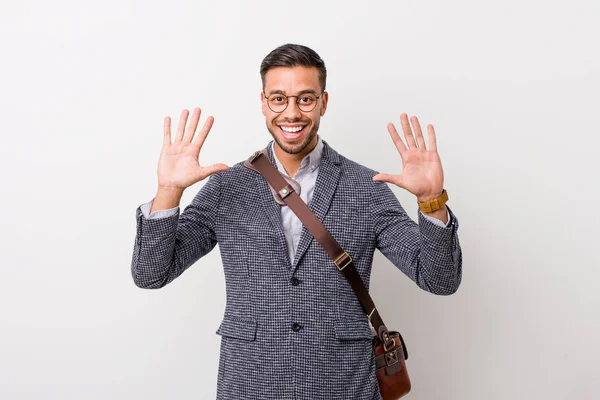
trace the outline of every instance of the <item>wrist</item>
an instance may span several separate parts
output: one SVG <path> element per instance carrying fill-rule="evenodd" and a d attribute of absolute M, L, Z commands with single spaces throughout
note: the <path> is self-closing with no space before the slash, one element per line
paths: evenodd
<path fill-rule="evenodd" d="M 153 201 L 150 213 L 151 214 L 156 211 L 170 209 L 179 206 L 182 196 L 184 189 L 171 187 L 167 187 L 159 186 L 159 187 Z"/>
<path fill-rule="evenodd" d="M 442 216 L 446 215 L 447 211 L 445 204 L 444 206 L 443 204 L 442 208 L 438 209 L 437 210 L 428 212 L 421 210 L 421 212 L 425 215 L 436 217 Z"/>
<path fill-rule="evenodd" d="M 441 210 L 445 209 L 445 204 L 448 200 L 448 195 L 446 190 L 444 189 L 441 194 L 440 194 L 435 197 L 429 195 L 425 196 L 418 196 L 418 205 L 421 211 L 425 213 L 432 213 Z M 425 198 L 427 200 L 421 200 Z"/>
<path fill-rule="evenodd" d="M 183 188 L 173 187 L 169 187 L 159 186 L 156 194 L 156 198 L 164 202 L 171 204 L 177 203 L 178 204 L 182 197 L 184 190 Z"/>
<path fill-rule="evenodd" d="M 443 192 L 443 190 L 436 194 L 425 195 L 417 196 L 417 201 L 420 202 L 426 202 L 434 199 L 440 197 Z"/>
<path fill-rule="evenodd" d="M 165 194 L 176 195 L 181 194 L 184 192 L 184 188 L 169 186 L 163 186 L 159 185 L 157 190 L 157 194 L 159 192 Z"/>
<path fill-rule="evenodd" d="M 426 212 L 422 210 L 420 212 L 425 216 L 430 218 L 434 218 L 440 221 L 446 225 L 448 224 L 449 218 L 449 214 L 447 209 L 445 205 L 440 208 L 440 209 L 430 212 Z"/>

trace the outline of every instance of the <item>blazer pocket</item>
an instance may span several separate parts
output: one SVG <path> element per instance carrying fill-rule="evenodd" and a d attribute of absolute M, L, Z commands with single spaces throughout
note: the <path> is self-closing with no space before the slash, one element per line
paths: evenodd
<path fill-rule="evenodd" d="M 223 319 L 216 333 L 222 336 L 240 339 L 243 340 L 252 341 L 256 339 L 257 324 L 257 320 L 236 318 L 227 316 L 223 318 Z"/>
<path fill-rule="evenodd" d="M 334 322 L 334 329 L 335 335 L 338 340 L 366 340 L 364 339 L 372 340 L 372 331 L 367 321 L 361 320 L 339 320 Z"/>

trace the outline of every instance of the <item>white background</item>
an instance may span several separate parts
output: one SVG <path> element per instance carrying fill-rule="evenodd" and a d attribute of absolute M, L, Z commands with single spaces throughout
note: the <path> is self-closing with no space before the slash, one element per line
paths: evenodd
<path fill-rule="evenodd" d="M 209 399 L 215 397 L 219 339 L 215 332 L 221 320 L 225 298 L 222 264 L 217 248 L 165 288 L 153 291 L 136 288 L 130 274 L 136 207 L 154 197 L 164 115 L 177 121 L 182 108 L 200 107 L 216 121 L 201 155 L 201 163 L 238 163 L 270 140 L 260 109 L 259 63 L 273 48 L 288 42 L 311 46 L 326 61 L 330 102 L 319 132 L 340 154 L 382 172 L 401 172 L 401 161 L 385 128 L 405 112 L 435 126 L 451 207 L 459 219 L 464 273 L 461 289 L 449 298 L 425 293 L 377 252 L 371 291 L 389 327 L 402 331 L 410 351 L 408 365 L 413 384 L 411 399 L 453 399 L 468 400 L 598 398 L 598 361 L 600 354 L 600 279 L 598 174 L 599 6 L 594 1 L 388 1 L 206 2 L 198 1 L 39 1 L 2 3 L 0 10 L 1 215 L 0 366 L 0 399 Z M 394 191 L 413 219 L 418 214 L 414 196 L 395 186 Z M 204 181 L 186 190 L 181 206 L 187 206 Z"/>

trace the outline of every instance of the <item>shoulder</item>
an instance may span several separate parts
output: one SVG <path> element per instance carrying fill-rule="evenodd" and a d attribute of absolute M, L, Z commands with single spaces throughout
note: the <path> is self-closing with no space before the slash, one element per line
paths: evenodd
<path fill-rule="evenodd" d="M 339 165 L 342 174 L 349 179 L 358 180 L 371 184 L 373 182 L 371 178 L 379 172 L 345 156 L 335 150 L 325 141 L 326 146 L 325 147 L 328 159 Z"/>
<path fill-rule="evenodd" d="M 341 168 L 346 172 L 351 175 L 353 175 L 361 178 L 368 177 L 369 179 L 376 175 L 378 172 L 373 169 L 361 164 L 346 157 L 340 155 L 341 164 Z"/>
<path fill-rule="evenodd" d="M 256 176 L 256 172 L 244 166 L 244 161 L 240 161 L 225 170 L 218 172 L 213 175 L 219 182 L 223 188 L 231 186 L 239 186 L 243 183 L 247 183 Z"/>
<path fill-rule="evenodd" d="M 360 197 L 371 203 L 383 202 L 387 204 L 394 204 L 398 201 L 387 183 L 378 181 L 373 181 L 373 177 L 380 172 L 353 160 L 337 152 L 330 147 L 329 150 L 329 158 L 336 161 L 339 165 L 340 169 L 342 185 L 349 188 L 355 197 Z"/>

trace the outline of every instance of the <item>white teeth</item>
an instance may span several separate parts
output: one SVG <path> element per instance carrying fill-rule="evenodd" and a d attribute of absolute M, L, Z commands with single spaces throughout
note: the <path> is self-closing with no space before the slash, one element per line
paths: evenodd
<path fill-rule="evenodd" d="M 286 127 L 280 126 L 281 129 L 286 132 L 291 133 L 295 133 L 300 131 L 305 127 Z"/>

